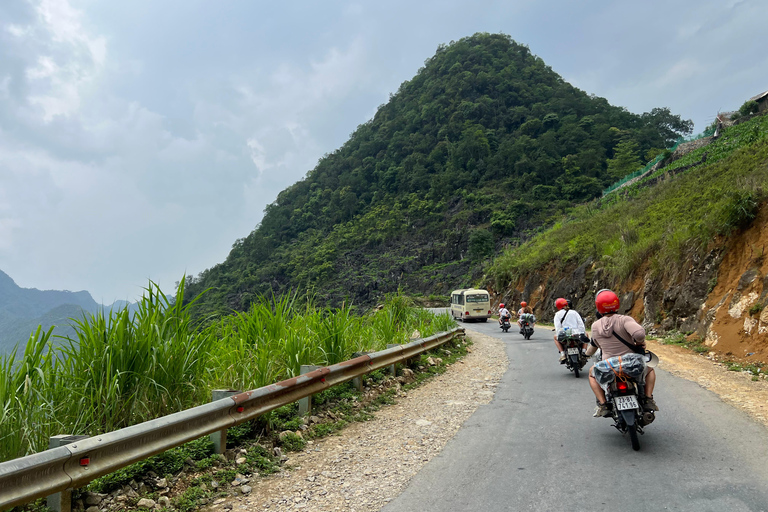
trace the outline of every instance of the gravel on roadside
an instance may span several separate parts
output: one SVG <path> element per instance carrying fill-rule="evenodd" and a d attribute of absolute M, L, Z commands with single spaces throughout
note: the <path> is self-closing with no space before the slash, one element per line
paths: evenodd
<path fill-rule="evenodd" d="M 377 511 L 403 491 L 411 478 L 440 451 L 478 407 L 491 401 L 497 385 L 509 365 L 503 341 L 471 331 L 467 335 L 472 341 L 471 352 L 437 376 L 418 387 L 396 397 L 397 404 L 382 407 L 371 421 L 351 424 L 335 435 L 309 443 L 303 452 L 290 454 L 286 465 L 292 467 L 272 476 L 254 478 L 249 494 L 239 498 L 220 499 L 204 509 L 210 511 L 224 510 L 243 511 L 263 510 L 278 511 L 308 510 L 315 511 Z"/>

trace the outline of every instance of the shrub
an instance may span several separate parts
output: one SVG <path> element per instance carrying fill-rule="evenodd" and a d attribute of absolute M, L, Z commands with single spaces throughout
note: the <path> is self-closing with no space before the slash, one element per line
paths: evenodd
<path fill-rule="evenodd" d="M 741 116 L 746 116 L 758 112 L 759 107 L 757 102 L 752 100 L 747 100 L 739 109 L 738 111 Z"/>
<path fill-rule="evenodd" d="M 281 441 L 281 446 L 287 451 L 291 452 L 300 451 L 304 449 L 306 445 L 306 441 L 301 437 L 295 433 L 291 432 L 286 432 L 282 437 Z"/>

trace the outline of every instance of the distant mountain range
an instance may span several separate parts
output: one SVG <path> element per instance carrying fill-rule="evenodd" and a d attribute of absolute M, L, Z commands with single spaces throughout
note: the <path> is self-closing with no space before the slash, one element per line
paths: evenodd
<path fill-rule="evenodd" d="M 42 290 L 19 287 L 10 276 L 0 270 L 0 355 L 10 352 L 16 344 L 23 348 L 31 335 L 41 324 L 45 330 L 53 326 L 55 335 L 65 336 L 74 334 L 70 319 L 81 319 L 84 313 L 94 313 L 105 306 L 98 304 L 86 290 L 77 292 L 54 290 Z M 121 300 L 106 308 L 116 308 L 125 307 L 128 303 Z"/>

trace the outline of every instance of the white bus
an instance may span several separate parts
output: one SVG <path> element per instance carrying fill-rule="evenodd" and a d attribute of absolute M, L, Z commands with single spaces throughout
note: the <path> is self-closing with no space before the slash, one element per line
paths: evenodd
<path fill-rule="evenodd" d="M 485 322 L 491 317 L 491 312 L 490 295 L 488 291 L 479 289 L 461 289 L 451 292 L 451 313 L 454 318 L 462 321 L 471 320 L 479 320 Z"/>

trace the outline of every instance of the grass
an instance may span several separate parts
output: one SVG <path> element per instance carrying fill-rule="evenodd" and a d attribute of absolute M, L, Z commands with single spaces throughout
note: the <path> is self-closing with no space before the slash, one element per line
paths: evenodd
<path fill-rule="evenodd" d="M 760 117 L 729 129 L 738 131 L 743 136 L 727 138 L 725 134 L 717 144 L 726 145 L 704 165 L 646 189 L 636 189 L 628 196 L 614 194 L 605 200 L 576 207 L 563 219 L 522 245 L 506 250 L 493 261 L 487 273 L 496 289 L 504 289 L 521 277 L 550 265 L 579 264 L 591 259 L 607 272 L 607 277 L 625 279 L 647 261 L 653 271 L 664 274 L 674 270 L 692 252 L 704 252 L 714 239 L 750 225 L 765 195 L 768 183 L 768 144 L 764 135 L 768 125 L 768 117 Z"/>
<path fill-rule="evenodd" d="M 676 332 L 658 340 L 661 344 L 681 346 L 689 349 L 697 353 L 702 354 L 709 352 L 710 348 L 705 345 L 700 337 L 687 335 L 684 333 Z"/>
<path fill-rule="evenodd" d="M 50 332 L 35 331 L 32 335 L 23 354 L 17 358 L 14 351 L 0 360 L 0 417 L 3 427 L 0 437 L 0 460 L 8 460 L 46 449 L 49 437 L 61 433 L 96 435 L 182 410 L 209 401 L 211 389 L 254 389 L 298 374 L 302 364 L 329 365 L 350 358 L 354 352 L 382 350 L 389 343 L 405 343 L 415 330 L 425 337 L 455 326 L 449 315 L 436 316 L 412 307 L 410 301 L 399 293 L 388 296 L 381 311 L 360 315 L 348 306 L 336 310 L 315 307 L 310 300 L 299 300 L 296 295 L 262 298 L 246 312 L 206 322 L 205 329 L 193 324 L 191 310 L 196 302 L 183 303 L 184 283 L 183 279 L 175 297 L 165 297 L 154 283 L 150 283 L 135 315 L 130 315 L 127 309 L 85 316 L 75 323 L 76 334 L 59 348 L 52 343 Z"/>
<path fill-rule="evenodd" d="M 314 414 L 340 419 L 318 423 L 304 430 L 301 437 L 292 432 L 302 428 L 304 423 L 299 416 L 296 402 L 272 411 L 268 422 L 264 417 L 228 429 L 228 449 L 246 448 L 245 463 L 237 464 L 221 455 L 212 455 L 212 445 L 207 438 L 197 440 L 135 464 L 96 480 L 86 488 L 75 493 L 81 500 L 85 491 L 107 493 L 133 482 L 141 482 L 151 475 L 158 475 L 169 479 L 180 478 L 181 470 L 191 474 L 182 485 L 183 491 L 172 498 L 172 506 L 178 510 L 191 512 L 219 497 L 230 496 L 231 483 L 239 475 L 268 475 L 281 470 L 281 461 L 264 445 L 279 444 L 284 451 L 300 451 L 306 448 L 307 440 L 320 438 L 337 433 L 351 422 L 373 419 L 372 413 L 385 405 L 395 403 L 397 387 L 385 387 L 394 383 L 384 368 L 364 376 L 367 393 L 360 393 L 349 383 L 335 386 L 313 396 Z M 448 365 L 467 355 L 468 341 L 457 341 L 411 361 L 410 368 L 415 371 L 412 382 L 403 386 L 404 390 L 415 388 L 430 377 L 444 372 Z M 42 501 L 24 509 L 43 512 L 45 505 Z M 430 366 L 427 361 L 429 357 L 442 360 L 435 366 Z M 151 493 L 145 497 L 156 498 L 155 493 Z M 286 431 L 282 440 L 279 434 Z"/>

